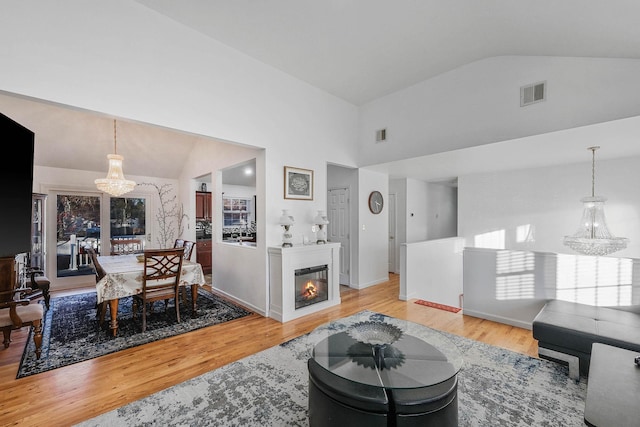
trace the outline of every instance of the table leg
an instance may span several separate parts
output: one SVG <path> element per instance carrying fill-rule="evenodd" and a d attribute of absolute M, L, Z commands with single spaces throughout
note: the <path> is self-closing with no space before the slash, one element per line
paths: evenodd
<path fill-rule="evenodd" d="M 195 315 L 197 308 L 198 287 L 199 285 L 197 284 L 191 284 L 192 302 L 192 311 Z"/>
<path fill-rule="evenodd" d="M 118 307 L 119 299 L 114 299 L 109 302 L 111 319 L 110 323 L 110 327 L 112 331 L 114 338 L 117 334 L 118 325 L 117 318 Z"/>

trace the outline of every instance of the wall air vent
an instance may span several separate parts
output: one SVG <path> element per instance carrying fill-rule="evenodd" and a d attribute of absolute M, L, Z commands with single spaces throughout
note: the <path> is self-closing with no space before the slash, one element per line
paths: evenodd
<path fill-rule="evenodd" d="M 386 141 L 387 137 L 387 130 L 385 129 L 381 129 L 376 131 L 376 143 Z"/>
<path fill-rule="evenodd" d="M 546 100 L 546 82 L 539 82 L 530 85 L 524 86 L 520 88 L 520 105 L 521 107 L 530 105 L 539 102 Z"/>

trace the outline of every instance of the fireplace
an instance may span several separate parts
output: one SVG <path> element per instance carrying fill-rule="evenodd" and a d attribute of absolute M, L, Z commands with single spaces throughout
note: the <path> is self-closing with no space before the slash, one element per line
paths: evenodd
<path fill-rule="evenodd" d="M 296 310 L 306 306 L 328 300 L 328 265 L 321 265 L 319 266 L 310 267 L 295 270 L 295 281 L 294 285 L 295 305 Z"/>
<path fill-rule="evenodd" d="M 322 245 L 295 245 L 291 247 L 269 247 L 269 308 L 268 317 L 284 322 L 314 313 L 327 308 L 340 304 L 340 286 L 339 282 L 340 260 L 339 256 L 341 248 L 339 243 L 328 242 Z"/>

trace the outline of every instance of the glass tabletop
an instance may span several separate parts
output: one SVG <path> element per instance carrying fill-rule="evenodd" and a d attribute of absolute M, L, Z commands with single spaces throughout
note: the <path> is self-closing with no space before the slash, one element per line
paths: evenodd
<path fill-rule="evenodd" d="M 442 383 L 454 377 L 462 366 L 462 357 L 456 346 L 440 332 L 411 322 L 394 320 L 393 325 L 385 322 L 364 322 L 353 325 L 345 331 L 332 333 L 315 345 L 312 356 L 321 366 L 336 375 L 354 382 L 391 389 L 403 389 L 427 387 Z M 400 333 L 394 333 L 397 328 Z M 390 327 L 393 333 L 389 334 Z"/>

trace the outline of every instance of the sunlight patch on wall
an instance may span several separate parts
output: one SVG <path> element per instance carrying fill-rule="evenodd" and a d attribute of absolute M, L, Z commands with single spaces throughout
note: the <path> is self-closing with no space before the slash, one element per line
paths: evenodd
<path fill-rule="evenodd" d="M 535 227 L 530 224 L 524 224 L 526 225 L 521 225 L 516 228 L 516 243 L 531 243 L 535 242 L 535 238 L 534 233 Z"/>
<path fill-rule="evenodd" d="M 632 274 L 633 264 L 631 259 L 606 257 L 595 257 L 557 254 L 556 295 L 557 299 L 598 306 L 627 306 L 632 304 Z"/>
<path fill-rule="evenodd" d="M 505 249 L 505 230 L 504 229 L 476 235 L 474 238 L 474 246 L 478 248 L 503 249 Z"/>
<path fill-rule="evenodd" d="M 532 299 L 535 295 L 535 279 L 534 275 L 535 259 L 533 252 L 511 251 L 501 251 L 496 253 L 496 300 Z"/>

